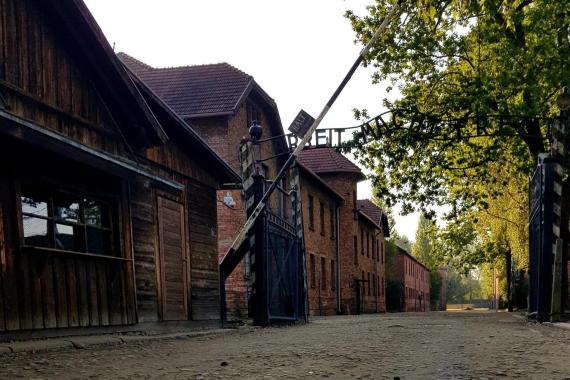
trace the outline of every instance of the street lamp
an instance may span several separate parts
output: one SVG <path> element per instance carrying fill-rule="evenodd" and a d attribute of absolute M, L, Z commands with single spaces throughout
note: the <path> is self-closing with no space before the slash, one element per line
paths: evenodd
<path fill-rule="evenodd" d="M 249 128 L 249 132 L 251 139 L 252 143 L 257 143 L 255 142 L 259 141 L 262 136 L 262 129 L 261 125 L 258 124 L 256 120 L 253 120 L 251 125 Z"/>

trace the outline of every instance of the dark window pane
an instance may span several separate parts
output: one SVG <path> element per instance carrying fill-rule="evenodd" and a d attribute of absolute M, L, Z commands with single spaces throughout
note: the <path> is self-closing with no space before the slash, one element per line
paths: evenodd
<path fill-rule="evenodd" d="M 22 210 L 23 213 L 34 214 L 34 215 L 48 217 L 48 196 L 38 191 L 27 189 L 23 189 L 21 198 Z"/>
<path fill-rule="evenodd" d="M 87 252 L 91 253 L 107 255 L 113 255 L 111 240 L 111 235 L 110 231 L 101 230 L 96 228 L 87 227 Z"/>
<path fill-rule="evenodd" d="M 26 245 L 42 247 L 49 247 L 48 228 L 48 221 L 44 219 L 36 218 L 27 216 L 23 216 L 23 222 L 24 244 Z"/>
<path fill-rule="evenodd" d="M 85 223 L 91 225 L 109 227 L 109 211 L 108 206 L 100 202 L 95 201 L 86 199 L 84 201 Z"/>
<path fill-rule="evenodd" d="M 84 238 L 83 231 L 83 227 L 79 226 L 72 226 L 60 224 L 55 224 L 55 247 L 59 249 L 71 251 L 84 251 L 83 246 L 84 246 L 83 242 Z"/>
<path fill-rule="evenodd" d="M 54 218 L 65 221 L 79 223 L 80 221 L 80 214 L 79 199 L 74 197 L 62 194 L 56 194 L 54 197 Z"/>

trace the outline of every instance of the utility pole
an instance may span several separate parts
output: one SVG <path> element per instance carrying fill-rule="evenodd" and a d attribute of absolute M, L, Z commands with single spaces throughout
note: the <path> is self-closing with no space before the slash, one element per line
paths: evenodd
<path fill-rule="evenodd" d="M 492 308 L 496 313 L 497 309 L 497 294 L 496 279 L 496 275 L 495 268 L 493 265 L 492 271 L 493 270 L 492 275 L 493 289 L 492 304 Z"/>
<path fill-rule="evenodd" d="M 510 246 L 508 248 L 507 246 L 506 257 L 506 265 L 507 287 L 507 294 L 508 310 L 509 312 L 513 312 L 512 286 L 512 254 Z"/>

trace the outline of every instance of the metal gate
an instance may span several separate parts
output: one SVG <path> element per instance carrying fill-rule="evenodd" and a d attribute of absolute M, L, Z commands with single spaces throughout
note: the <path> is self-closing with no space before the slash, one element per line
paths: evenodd
<path fill-rule="evenodd" d="M 267 211 L 265 220 L 266 242 L 265 256 L 267 257 L 265 268 L 267 275 L 267 313 L 269 321 L 282 320 L 296 321 L 299 317 L 299 294 L 301 258 L 299 241 L 297 238 L 294 226 L 290 225 L 285 221 Z"/>
<path fill-rule="evenodd" d="M 529 298 L 528 309 L 529 317 L 541 321 L 549 321 L 552 293 L 553 237 L 553 207 L 554 163 L 550 158 L 545 155 L 539 157 L 539 163 L 530 181 L 529 208 Z"/>

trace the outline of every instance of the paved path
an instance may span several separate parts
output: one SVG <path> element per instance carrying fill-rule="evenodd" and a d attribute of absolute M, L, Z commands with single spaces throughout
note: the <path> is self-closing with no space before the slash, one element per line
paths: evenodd
<path fill-rule="evenodd" d="M 401 379 L 480 379 L 502 378 L 570 379 L 570 331 L 548 326 L 530 325 L 520 318 L 504 313 L 410 313 L 375 315 L 330 317 L 316 320 L 309 325 L 284 328 L 274 328 L 238 331 L 232 334 L 176 340 L 142 342 L 109 347 L 95 347 L 79 350 L 71 349 L 33 354 L 27 353 L 0 355 L 0 378 L 59 379 L 112 378 L 221 379 L 329 378 L 334 379 L 392 379 L 397 376 Z"/>

